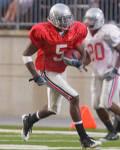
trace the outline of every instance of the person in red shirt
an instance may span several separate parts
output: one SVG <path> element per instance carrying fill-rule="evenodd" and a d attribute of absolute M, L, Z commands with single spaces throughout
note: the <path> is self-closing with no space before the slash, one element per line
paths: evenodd
<path fill-rule="evenodd" d="M 79 106 L 79 96 L 77 92 L 63 79 L 62 75 L 66 69 L 67 65 L 75 66 L 80 69 L 83 65 L 83 64 L 80 60 L 76 59 L 68 60 L 63 60 L 64 52 L 65 52 L 71 49 L 75 49 L 79 51 L 83 54 L 82 48 L 81 44 L 85 38 L 87 34 L 87 29 L 85 25 L 79 22 L 73 20 L 73 16 L 68 6 L 61 3 L 57 3 L 51 7 L 48 19 L 48 22 L 42 23 L 37 24 L 33 26 L 30 32 L 30 36 L 31 42 L 28 48 L 24 51 L 23 56 L 23 61 L 27 68 L 30 72 L 33 77 L 30 81 L 34 81 L 40 86 L 46 84 L 48 85 L 47 89 L 48 95 L 48 105 L 44 106 L 43 109 L 33 114 L 25 115 L 22 116 L 23 124 L 23 137 L 26 142 L 29 138 L 29 134 L 34 123 L 41 119 L 42 119 L 51 115 L 56 114 L 59 112 L 61 104 L 61 99 L 63 95 L 68 101 L 70 105 L 70 114 L 73 121 L 74 121 L 77 132 L 80 138 L 81 143 L 83 147 L 95 147 L 101 144 L 100 141 L 96 141 L 88 136 L 83 126 Z M 34 65 L 33 61 L 31 56 L 37 52 L 37 57 Z M 36 70 L 40 71 L 39 75 Z"/>

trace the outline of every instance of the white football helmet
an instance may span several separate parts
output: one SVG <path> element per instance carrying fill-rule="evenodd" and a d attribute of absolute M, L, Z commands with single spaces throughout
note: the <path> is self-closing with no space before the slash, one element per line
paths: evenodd
<path fill-rule="evenodd" d="M 100 28 L 104 25 L 104 22 L 105 18 L 104 20 L 104 15 L 101 9 L 97 8 L 90 8 L 90 10 L 89 8 L 85 14 L 84 18 L 84 22 L 87 27 L 92 30 L 96 30 Z"/>
<path fill-rule="evenodd" d="M 69 7 L 67 5 L 60 3 L 56 3 L 58 4 L 53 5 L 50 10 L 48 18 L 49 23 L 50 22 L 56 27 L 62 30 L 68 30 L 72 28 L 73 26 L 73 21 L 74 23 L 73 18 L 73 16 L 71 12 Z"/>

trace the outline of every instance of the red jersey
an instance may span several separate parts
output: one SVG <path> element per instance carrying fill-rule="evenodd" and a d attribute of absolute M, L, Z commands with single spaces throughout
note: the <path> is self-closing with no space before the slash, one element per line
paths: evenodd
<path fill-rule="evenodd" d="M 65 71 L 66 66 L 63 61 L 62 58 L 64 54 L 64 52 L 72 48 L 72 49 L 81 44 L 82 42 L 85 38 L 87 34 L 87 29 L 85 25 L 79 22 L 75 21 L 72 29 L 68 31 L 67 32 L 64 36 L 63 38 L 53 25 L 49 22 L 44 23 L 40 23 L 32 27 L 31 31 L 30 32 L 30 38 L 33 44 L 39 49 L 37 53 L 37 57 L 35 62 L 35 66 L 37 70 L 44 70 L 61 73 Z"/>

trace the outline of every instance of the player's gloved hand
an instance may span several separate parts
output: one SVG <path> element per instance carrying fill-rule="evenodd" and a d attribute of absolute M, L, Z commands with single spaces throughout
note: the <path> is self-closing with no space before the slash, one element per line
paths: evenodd
<path fill-rule="evenodd" d="M 66 65 L 68 65 L 73 66 L 77 68 L 81 71 L 84 69 L 86 71 L 88 70 L 86 69 L 84 64 L 83 63 L 80 59 L 76 59 L 78 58 L 73 54 L 71 55 L 73 55 L 73 59 L 70 59 L 66 57 L 63 57 L 63 60 Z"/>
<path fill-rule="evenodd" d="M 40 86 L 46 84 L 46 80 L 40 75 L 37 75 L 32 78 L 28 80 L 30 81 L 28 82 L 35 80 L 33 81 L 39 85 L 37 86 Z"/>
<path fill-rule="evenodd" d="M 76 58 L 77 57 L 73 54 L 72 53 L 73 58 L 71 59 L 72 58 L 63 57 L 63 60 L 66 65 L 68 65 L 73 66 L 78 68 L 78 67 L 82 65 L 82 61 Z"/>
<path fill-rule="evenodd" d="M 119 72 L 118 74 L 118 69 L 117 68 L 113 68 L 113 70 L 105 74 L 104 77 L 107 81 L 109 81 L 113 79 L 115 75 L 119 75 L 120 76 Z"/>

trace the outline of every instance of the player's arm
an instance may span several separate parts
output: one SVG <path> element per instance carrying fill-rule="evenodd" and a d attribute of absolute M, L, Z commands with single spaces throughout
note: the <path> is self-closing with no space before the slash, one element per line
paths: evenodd
<path fill-rule="evenodd" d="M 32 75 L 33 77 L 39 74 L 37 72 L 36 70 L 32 59 L 32 55 L 38 51 L 38 48 L 32 43 L 30 43 L 28 47 L 27 47 L 23 53 L 23 61 L 29 71 Z"/>
<path fill-rule="evenodd" d="M 32 55 L 35 54 L 38 50 L 38 48 L 32 43 L 29 44 L 29 45 L 23 53 L 23 57 L 22 55 L 23 59 L 23 61 L 29 71 L 33 77 L 34 78 L 30 79 L 31 80 L 29 81 L 34 80 L 39 86 L 44 84 L 45 82 L 45 81 L 38 73 L 35 68 L 35 66 L 32 59 Z"/>
<path fill-rule="evenodd" d="M 120 44 L 119 44 L 114 48 L 119 54 L 117 58 L 115 65 L 112 71 L 105 74 L 104 77 L 105 79 L 109 81 L 109 80 L 113 79 L 115 75 L 119 75 L 120 76 L 119 72 L 118 71 L 120 67 Z"/>
<path fill-rule="evenodd" d="M 84 65 L 86 66 L 90 64 L 91 63 L 91 59 L 90 56 L 86 50 L 85 52 L 85 57 L 83 61 Z"/>
<path fill-rule="evenodd" d="M 120 42 L 115 48 L 115 49 L 118 53 L 119 55 L 116 62 L 115 67 L 115 68 L 119 68 L 120 66 Z"/>
<path fill-rule="evenodd" d="M 77 68 L 81 71 L 84 69 L 86 71 L 88 70 L 84 67 L 87 65 L 88 65 L 89 61 L 90 60 L 88 56 L 90 55 L 86 54 L 85 50 L 84 52 L 84 47 L 80 45 L 80 46 L 75 47 L 76 50 L 78 50 L 81 56 L 81 59 L 78 59 L 73 53 L 73 59 L 69 59 L 65 57 L 64 56 L 63 60 L 65 64 L 73 66 Z"/>
<path fill-rule="evenodd" d="M 81 59 L 77 59 L 76 56 L 75 57 L 73 53 L 73 59 L 71 60 L 72 59 L 68 59 L 64 58 L 64 62 L 69 65 L 76 67 L 80 70 L 84 70 L 83 69 L 86 71 L 88 70 L 85 68 L 85 64 L 83 63 L 85 63 L 86 55 L 84 48 L 84 42 L 83 42 L 87 35 L 88 31 L 85 25 L 82 25 L 83 30 L 81 30 L 83 31 L 79 33 L 79 37 L 80 38 L 76 39 L 75 44 L 75 49 L 79 51 L 81 56 Z"/>
<path fill-rule="evenodd" d="M 85 27 L 87 26 L 83 26 L 83 31 L 82 35 L 83 39 L 81 40 L 83 40 L 81 45 L 81 43 L 79 44 L 75 47 L 77 51 L 78 50 L 80 53 L 82 58 L 81 62 L 82 61 L 84 67 L 90 63 L 91 61 L 90 57 L 86 50 L 85 43 L 86 43 L 86 39 L 88 32 L 87 28 Z"/>
<path fill-rule="evenodd" d="M 89 64 L 90 64 L 91 60 L 89 55 L 87 51 L 86 52 L 84 44 L 82 44 L 76 47 L 76 49 L 80 52 L 82 59 L 82 61 L 85 66 Z"/>
<path fill-rule="evenodd" d="M 90 57 L 86 50 L 85 51 L 85 47 L 84 44 L 80 44 L 82 45 L 78 45 L 76 48 L 76 50 L 78 50 L 80 52 L 81 56 L 81 61 L 80 59 L 81 63 L 81 66 L 79 67 L 81 71 L 82 70 L 84 69 L 86 72 L 87 70 L 85 66 L 87 66 L 91 61 Z"/>

